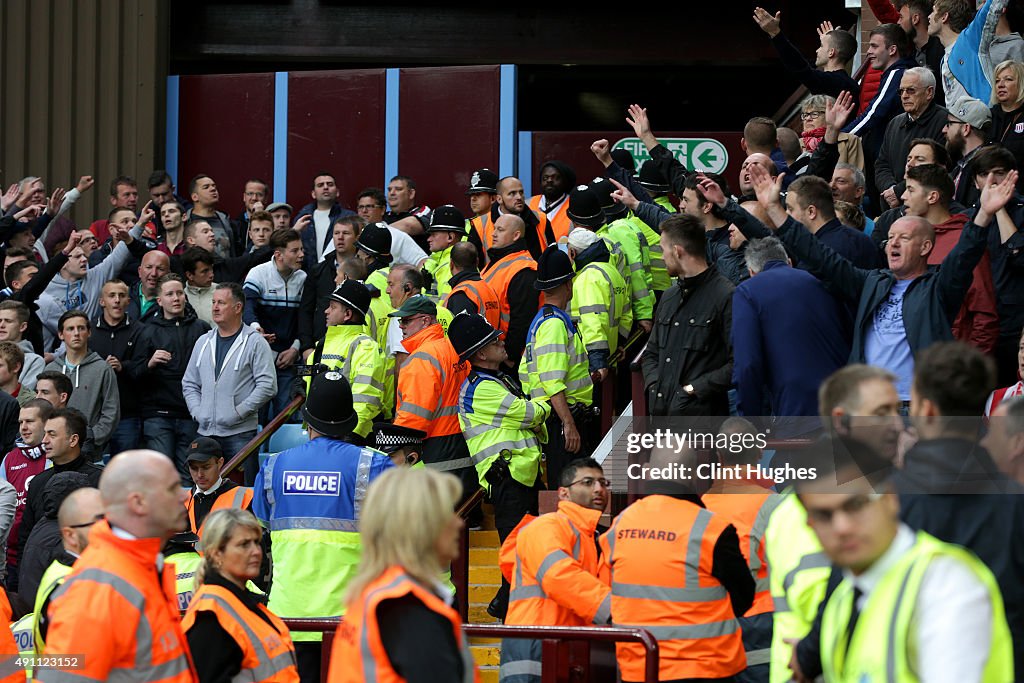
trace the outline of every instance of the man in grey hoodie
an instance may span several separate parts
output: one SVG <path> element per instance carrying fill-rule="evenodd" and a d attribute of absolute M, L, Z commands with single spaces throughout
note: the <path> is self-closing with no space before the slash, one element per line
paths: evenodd
<path fill-rule="evenodd" d="M 212 316 L 216 327 L 201 337 L 195 345 L 182 381 L 182 390 L 189 412 L 199 425 L 198 434 L 218 440 L 228 461 L 256 434 L 258 412 L 277 392 L 277 377 L 273 352 L 264 337 L 253 328 L 242 323 L 245 294 L 237 283 L 224 283 L 216 286 L 213 297 Z M 254 456 L 246 462 L 245 473 L 246 485 L 251 485 L 258 471 L 258 460 Z"/>
<path fill-rule="evenodd" d="M 69 377 L 75 387 L 67 406 L 79 411 L 85 416 L 92 433 L 94 456 L 105 454 L 111 436 L 120 418 L 120 403 L 116 374 L 107 362 L 96 353 L 89 350 L 88 343 L 91 331 L 90 323 L 86 313 L 81 310 L 70 310 L 61 315 L 57 327 L 59 337 L 66 349 L 65 355 L 57 358 L 46 366 L 46 370 L 60 372 Z"/>
<path fill-rule="evenodd" d="M 37 376 L 44 368 L 45 363 L 42 357 L 34 353 L 34 348 L 31 342 L 23 337 L 29 325 L 30 310 L 24 303 L 14 300 L 0 301 L 0 342 L 7 341 L 17 344 L 25 354 L 25 359 L 20 378 L 21 384 L 29 389 L 34 390 Z"/>

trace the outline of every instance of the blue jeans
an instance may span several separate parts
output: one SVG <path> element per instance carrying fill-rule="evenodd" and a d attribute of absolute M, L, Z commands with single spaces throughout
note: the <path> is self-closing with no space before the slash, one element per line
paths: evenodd
<path fill-rule="evenodd" d="M 143 420 L 139 417 L 122 417 L 117 426 L 112 433 L 106 451 L 113 456 L 127 450 L 131 450 L 139 448 L 142 441 Z"/>
<path fill-rule="evenodd" d="M 221 445 L 226 464 L 250 441 L 256 436 L 257 432 L 253 430 L 229 436 L 209 436 Z M 245 486 L 253 486 L 257 474 L 259 470 L 259 462 L 258 453 L 254 453 L 245 462 L 243 468 Z"/>
<path fill-rule="evenodd" d="M 197 434 L 197 423 L 191 419 L 180 419 L 164 417 L 156 417 L 145 420 L 143 427 L 145 447 L 167 455 L 173 461 L 181 479 L 183 486 L 192 487 L 193 483 L 186 461 L 188 447 Z"/>
<path fill-rule="evenodd" d="M 293 366 L 288 368 L 276 370 L 278 387 L 277 392 L 259 412 L 259 421 L 261 425 L 266 425 L 283 410 L 291 402 L 291 386 L 297 375 L 296 368 Z M 297 422 L 299 416 L 296 412 L 289 421 Z"/>

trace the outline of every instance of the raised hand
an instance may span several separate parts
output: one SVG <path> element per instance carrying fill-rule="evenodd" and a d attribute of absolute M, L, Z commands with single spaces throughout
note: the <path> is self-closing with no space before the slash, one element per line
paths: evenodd
<path fill-rule="evenodd" d="M 610 195 L 615 201 L 625 206 L 632 211 L 636 209 L 640 202 L 627 188 L 613 178 L 609 178 L 609 181 L 615 185 L 617 189 Z"/>
<path fill-rule="evenodd" d="M 52 216 L 55 216 L 59 210 L 66 194 L 66 191 L 62 188 L 56 188 L 53 192 L 47 204 L 46 212 Z"/>
<path fill-rule="evenodd" d="M 747 169 L 759 203 L 767 209 L 781 206 L 780 201 L 780 195 L 783 179 L 780 173 L 774 180 L 766 169 L 758 164 L 750 164 Z"/>
<path fill-rule="evenodd" d="M 600 139 L 591 144 L 590 149 L 597 159 L 606 167 L 610 166 L 612 159 L 610 153 L 610 142 L 606 139 Z"/>
<path fill-rule="evenodd" d="M 297 220 L 293 226 L 294 230 L 301 233 L 310 223 L 312 219 L 312 214 L 306 214 Z"/>
<path fill-rule="evenodd" d="M 701 174 L 697 174 L 698 186 L 697 188 L 705 200 L 721 208 L 725 206 L 727 202 L 727 198 L 719 185 L 714 181 Z M 752 166 L 757 164 L 750 164 Z"/>
<path fill-rule="evenodd" d="M 773 38 L 778 35 L 781 29 L 780 25 L 781 11 L 777 11 L 775 15 L 772 15 L 767 11 L 759 6 L 754 9 L 753 19 L 763 31 Z"/>
<path fill-rule="evenodd" d="M 818 35 L 821 36 L 826 34 L 836 29 L 830 21 L 826 20 L 827 21 L 822 21 L 817 30 Z"/>
<path fill-rule="evenodd" d="M 63 250 L 62 250 L 65 255 L 70 255 L 77 246 L 81 243 L 83 236 L 81 232 L 77 231 L 72 231 L 69 236 L 66 244 Z"/>
<path fill-rule="evenodd" d="M 993 216 L 1003 209 L 1014 194 L 1019 172 L 1013 169 L 997 184 L 984 186 L 981 193 L 980 204 L 981 212 L 987 213 L 989 216 Z M 981 221 L 976 218 L 975 223 L 979 225 L 985 225 L 989 221 Z"/>
<path fill-rule="evenodd" d="M 626 119 L 627 123 L 632 127 L 636 135 L 642 138 L 646 135 L 650 135 L 651 131 L 646 109 L 636 104 L 631 104 L 628 108 L 628 115 Z"/>
<path fill-rule="evenodd" d="M 0 198 L 0 211 L 6 212 L 17 200 L 20 194 L 20 185 L 17 183 L 13 183 L 8 189 Z"/>
<path fill-rule="evenodd" d="M 141 213 L 137 224 L 141 225 L 145 225 L 151 222 L 156 217 L 156 212 L 153 206 L 153 202 L 151 199 L 144 207 Z"/>
<path fill-rule="evenodd" d="M 845 125 L 850 115 L 854 110 L 856 106 L 856 102 L 852 96 L 848 91 L 842 91 L 831 106 L 826 103 L 826 111 L 825 116 L 826 124 L 826 128 L 832 128 L 839 130 Z"/>
<path fill-rule="evenodd" d="M 87 175 L 80 176 L 80 178 L 75 188 L 81 193 L 88 191 L 95 183 L 95 179 L 91 176 Z"/>
<path fill-rule="evenodd" d="M 46 207 L 46 204 L 37 204 L 35 205 L 31 205 L 14 214 L 15 221 L 29 220 L 33 220 L 43 213 Z"/>

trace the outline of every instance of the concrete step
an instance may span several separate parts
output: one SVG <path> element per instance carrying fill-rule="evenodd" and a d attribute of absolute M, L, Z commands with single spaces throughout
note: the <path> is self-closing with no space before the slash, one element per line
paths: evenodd
<path fill-rule="evenodd" d="M 497 567 L 499 562 L 499 550 L 495 547 L 475 547 L 471 546 L 470 551 L 470 566 L 477 566 Z"/>
<path fill-rule="evenodd" d="M 497 667 L 494 668 L 480 669 L 479 672 L 481 683 L 499 683 L 499 671 Z"/>
<path fill-rule="evenodd" d="M 470 530 L 470 548 L 490 547 L 495 548 L 499 547 L 499 538 L 496 530 Z"/>
<path fill-rule="evenodd" d="M 469 586 L 480 585 L 498 586 L 501 582 L 501 573 L 497 566 L 475 566 L 471 565 L 469 573 Z"/>
<path fill-rule="evenodd" d="M 478 624 L 489 624 L 498 623 L 498 620 L 493 617 L 486 612 L 487 603 L 482 604 L 471 604 L 468 611 L 469 623 Z"/>
<path fill-rule="evenodd" d="M 478 667 L 493 666 L 498 666 L 500 663 L 500 645 L 473 645 L 470 649 Z"/>

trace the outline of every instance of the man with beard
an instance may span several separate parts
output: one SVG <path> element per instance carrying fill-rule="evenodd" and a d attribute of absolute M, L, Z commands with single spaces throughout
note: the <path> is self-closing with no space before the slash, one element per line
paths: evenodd
<path fill-rule="evenodd" d="M 944 133 L 946 141 L 945 146 L 955 164 L 951 174 L 955 184 L 954 201 L 964 206 L 972 206 L 977 200 L 980 194 L 972 182 L 974 170 L 971 164 L 976 153 L 984 144 L 989 135 L 991 124 L 991 110 L 979 100 L 967 96 L 956 101 L 948 110 Z"/>
<path fill-rule="evenodd" d="M 551 225 L 557 241 L 567 236 L 572 227 L 572 223 L 567 214 L 569 190 L 576 185 L 576 174 L 572 168 L 560 161 L 552 160 L 542 165 L 540 169 L 540 184 L 542 193 L 531 197 L 528 204 L 532 211 L 544 214 Z"/>
<path fill-rule="evenodd" d="M 491 207 L 490 211 L 472 219 L 468 241 L 476 246 L 481 256 L 480 266 L 482 270 L 490 261 L 490 256 L 487 252 L 494 246 L 495 223 L 501 215 L 511 214 L 520 218 L 524 224 L 522 239 L 533 260 L 538 259 L 548 245 L 556 242 L 555 234 L 545 214 L 529 209 L 526 204 L 523 183 L 517 178 L 508 175 L 497 183 L 497 200 Z"/>

